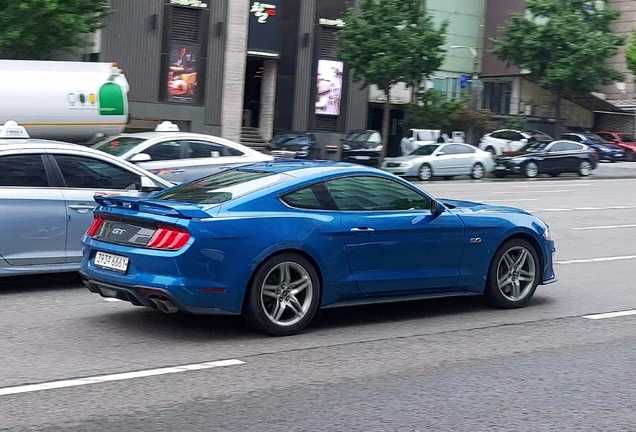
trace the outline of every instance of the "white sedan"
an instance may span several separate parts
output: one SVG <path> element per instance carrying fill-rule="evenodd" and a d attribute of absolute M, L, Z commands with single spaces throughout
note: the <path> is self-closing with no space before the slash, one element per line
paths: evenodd
<path fill-rule="evenodd" d="M 455 176 L 469 175 L 474 179 L 480 179 L 494 170 L 495 164 L 491 154 L 466 144 L 449 143 L 445 144 L 427 144 L 415 150 L 408 155 L 395 158 L 386 158 L 382 165 L 381 169 L 399 176 L 408 177 L 416 177 L 423 181 L 427 181 L 434 177 L 443 177 L 449 179 Z"/>
<path fill-rule="evenodd" d="M 200 178 L 222 170 L 246 164 L 275 160 L 273 157 L 232 141 L 209 135 L 180 132 L 178 126 L 168 122 L 163 122 L 152 132 L 120 135 L 96 144 L 93 148 L 118 157 L 153 173 L 169 181 L 180 183 Z"/>

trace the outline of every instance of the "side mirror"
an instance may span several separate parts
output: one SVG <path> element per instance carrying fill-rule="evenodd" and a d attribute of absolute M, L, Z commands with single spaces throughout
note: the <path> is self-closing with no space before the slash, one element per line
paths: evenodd
<path fill-rule="evenodd" d="M 134 155 L 129 159 L 129 162 L 135 163 L 148 162 L 152 160 L 151 156 L 145 153 L 138 153 Z"/>
<path fill-rule="evenodd" d="M 216 158 L 220 157 L 220 152 L 216 151 L 211 151 L 210 154 L 212 158 Z"/>
<path fill-rule="evenodd" d="M 144 192 L 154 192 L 163 190 L 164 188 L 158 185 L 153 181 L 149 178 L 145 176 L 141 177 L 141 191 Z"/>
<path fill-rule="evenodd" d="M 435 216 L 436 216 L 444 212 L 446 210 L 441 206 L 440 206 L 439 202 L 435 200 L 434 199 L 431 203 L 431 214 Z"/>

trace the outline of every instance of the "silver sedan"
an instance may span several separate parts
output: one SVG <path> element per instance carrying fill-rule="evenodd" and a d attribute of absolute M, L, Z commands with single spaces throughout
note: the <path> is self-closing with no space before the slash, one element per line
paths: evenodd
<path fill-rule="evenodd" d="M 416 177 L 423 181 L 427 181 L 434 177 L 451 178 L 455 176 L 469 175 L 474 179 L 480 179 L 494 170 L 495 164 L 491 154 L 469 145 L 456 143 L 449 143 L 445 144 L 429 144 L 421 146 L 408 155 L 395 158 L 388 158 L 383 162 L 381 169 L 399 176 L 408 177 Z"/>
<path fill-rule="evenodd" d="M 82 257 L 81 239 L 93 221 L 93 209 L 98 205 L 94 200 L 95 195 L 114 195 L 143 196 L 149 193 L 171 187 L 171 183 L 119 158 L 78 145 L 29 138 L 25 129 L 12 122 L 0 127 L 0 235 L 0 276 L 61 272 L 79 270 Z"/>

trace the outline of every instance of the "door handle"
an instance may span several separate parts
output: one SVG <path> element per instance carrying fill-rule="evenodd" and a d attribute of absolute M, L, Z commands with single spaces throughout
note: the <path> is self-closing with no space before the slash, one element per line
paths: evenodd
<path fill-rule="evenodd" d="M 372 228 L 368 227 L 362 227 L 360 228 L 356 227 L 349 230 L 352 232 L 371 232 L 376 231 Z"/>
<path fill-rule="evenodd" d="M 77 211 L 80 213 L 86 213 L 95 209 L 97 205 L 85 205 L 81 204 L 79 205 L 69 205 L 69 208 Z"/>
<path fill-rule="evenodd" d="M 171 172 L 169 173 L 175 174 L 179 174 L 185 172 L 185 169 L 173 169 L 169 171 Z"/>

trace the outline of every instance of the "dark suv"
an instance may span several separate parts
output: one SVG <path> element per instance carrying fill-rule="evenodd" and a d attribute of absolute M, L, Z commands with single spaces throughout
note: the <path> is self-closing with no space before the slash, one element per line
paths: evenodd
<path fill-rule="evenodd" d="M 283 159 L 316 159 L 319 154 L 316 137 L 312 133 L 304 132 L 277 132 L 272 139 L 271 144 L 270 154 L 275 157 Z"/>
<path fill-rule="evenodd" d="M 380 132 L 375 130 L 356 130 L 351 132 L 343 139 L 341 160 L 344 162 L 356 163 L 371 166 L 378 167 L 383 149 Z"/>

